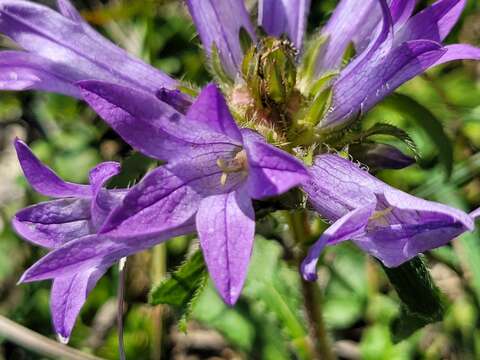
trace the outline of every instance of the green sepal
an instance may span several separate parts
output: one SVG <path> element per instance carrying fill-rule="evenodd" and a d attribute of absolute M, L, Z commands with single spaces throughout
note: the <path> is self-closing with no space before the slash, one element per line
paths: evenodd
<path fill-rule="evenodd" d="M 340 73 L 337 71 L 329 71 L 325 73 L 318 79 L 313 83 L 309 90 L 309 94 L 313 96 L 314 96 L 325 90 L 327 86 L 331 85 L 331 81 Z"/>
<path fill-rule="evenodd" d="M 232 78 L 228 75 L 223 66 L 218 49 L 218 48 L 214 42 L 211 47 L 210 66 L 211 71 L 213 76 L 222 84 L 226 84 L 227 85 L 232 86 L 234 82 Z"/>
<path fill-rule="evenodd" d="M 239 31 L 239 40 L 242 50 L 243 54 L 247 54 L 247 53 L 253 45 L 253 40 L 247 30 L 242 26 Z"/>
<path fill-rule="evenodd" d="M 149 295 L 149 304 L 154 305 L 164 304 L 172 306 L 180 316 L 180 320 L 178 325 L 180 330 L 186 332 L 186 324 L 189 318 L 195 303 L 202 291 L 206 283 L 208 277 L 202 253 L 199 249 L 175 271 L 169 275 L 169 277 L 153 287 Z"/>
<path fill-rule="evenodd" d="M 395 268 L 388 268 L 382 265 L 385 272 L 391 284 L 397 293 L 401 301 L 401 312 L 399 318 L 391 324 L 392 328 L 393 339 L 396 343 L 408 337 L 421 328 L 428 324 L 442 320 L 445 312 L 445 306 L 446 302 L 445 297 L 440 290 L 435 284 L 425 263 L 420 257 L 416 257 L 411 260 Z"/>
<path fill-rule="evenodd" d="M 296 81 L 295 50 L 288 41 L 268 37 L 263 39 L 255 46 L 250 47 L 246 53 L 242 65 L 242 75 L 252 95 L 258 102 L 267 104 L 287 104 L 290 97 L 295 89 Z"/>
<path fill-rule="evenodd" d="M 345 66 L 356 56 L 356 52 L 355 47 L 353 42 L 350 42 L 345 50 L 343 55 L 342 58 L 342 65 Z"/>
<path fill-rule="evenodd" d="M 299 75 L 300 81 L 299 81 L 301 90 L 306 94 L 311 84 L 315 80 L 317 61 L 320 54 L 322 50 L 327 43 L 330 37 L 323 35 L 319 35 L 309 41 L 306 46 L 306 50 L 303 56 L 302 62 L 300 66 Z"/>
<path fill-rule="evenodd" d="M 333 92 L 331 88 L 330 88 L 323 91 L 316 96 L 312 101 L 310 105 L 307 113 L 304 120 L 305 124 L 315 127 L 320 121 L 324 116 L 327 111 L 331 105 L 333 96 Z"/>

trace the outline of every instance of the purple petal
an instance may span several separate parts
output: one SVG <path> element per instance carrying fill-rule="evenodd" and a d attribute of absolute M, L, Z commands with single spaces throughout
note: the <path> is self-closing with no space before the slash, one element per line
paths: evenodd
<path fill-rule="evenodd" d="M 91 234 L 93 229 L 90 223 L 90 199 L 61 199 L 38 204 L 24 209 L 17 213 L 12 220 L 12 224 L 16 232 L 25 239 L 35 244 L 48 248 L 57 248 L 69 241 Z"/>
<path fill-rule="evenodd" d="M 375 171 L 383 169 L 402 169 L 415 163 L 415 159 L 406 155 L 396 147 L 387 144 L 375 143 L 365 143 L 361 144 L 354 144 L 349 146 L 349 150 L 355 159 L 368 166 L 371 171 Z"/>
<path fill-rule="evenodd" d="M 302 188 L 308 194 L 310 202 L 321 216 L 331 221 L 336 221 L 351 211 L 357 208 L 362 207 L 366 204 L 376 202 L 375 192 L 382 192 L 386 185 L 368 173 L 349 161 L 336 155 L 325 154 L 316 157 L 313 166 L 309 168 L 310 179 L 303 184 Z"/>
<path fill-rule="evenodd" d="M 393 21 L 396 27 L 403 25 L 411 16 L 415 8 L 417 0 L 393 0 L 391 2 L 390 9 L 392 16 Z"/>
<path fill-rule="evenodd" d="M 297 159 L 291 155 L 279 149 L 264 142 L 262 138 L 248 130 L 241 132 L 244 134 L 245 148 L 247 150 L 249 165 L 248 190 L 251 197 L 257 199 L 279 195 L 287 191 L 292 188 L 301 184 L 308 179 L 308 172 L 302 163 Z"/>
<path fill-rule="evenodd" d="M 444 47 L 445 52 L 439 60 L 435 64 L 431 65 L 434 66 L 457 60 L 480 60 L 480 48 L 465 44 L 455 44 L 449 45 Z"/>
<path fill-rule="evenodd" d="M 478 208 L 469 214 L 471 218 L 472 217 L 475 221 L 479 216 L 480 218 L 480 208 Z"/>
<path fill-rule="evenodd" d="M 307 20 L 310 8 L 310 0 L 260 0 L 259 5 L 258 24 L 263 27 L 268 34 L 272 36 L 279 37 L 285 33 L 298 49 L 301 50 L 303 44 L 303 40 L 306 30 Z"/>
<path fill-rule="evenodd" d="M 36 191 L 43 195 L 53 197 L 90 197 L 92 194 L 90 186 L 85 185 L 81 185 L 65 182 L 61 179 L 49 168 L 40 162 L 31 151 L 25 143 L 18 139 L 16 139 L 14 144 L 20 164 L 28 181 Z"/>
<path fill-rule="evenodd" d="M 78 19 L 72 20 L 73 11 L 65 1 L 59 4 L 66 17 L 44 6 L 31 2 L 15 0 L 2 0 L 0 4 L 0 32 L 11 38 L 20 46 L 29 52 L 56 63 L 58 68 L 64 68 L 63 73 L 70 74 L 69 80 L 73 82 L 82 79 L 95 79 L 111 81 L 154 92 L 163 87 L 176 88 L 177 82 L 166 75 L 135 58 L 108 41 L 83 22 L 79 22 Z"/>
<path fill-rule="evenodd" d="M 414 16 L 395 34 L 395 43 L 400 44 L 406 41 L 413 40 L 422 39 L 440 42 L 447 36 L 457 21 L 465 5 L 465 0 L 440 0 L 435 3 Z"/>
<path fill-rule="evenodd" d="M 369 203 L 350 212 L 345 215 L 338 220 L 325 231 L 319 239 L 310 249 L 307 256 L 301 266 L 301 270 L 303 277 L 306 281 L 315 281 L 317 277 L 316 267 L 319 257 L 326 245 L 333 245 L 343 241 L 353 239 L 364 234 L 369 219 L 372 215 L 375 209 L 376 204 L 375 202 Z"/>
<path fill-rule="evenodd" d="M 193 216 L 198 208 L 201 197 L 188 183 L 171 172 L 164 166 L 151 172 L 137 185 L 131 189 L 125 197 L 121 205 L 114 209 L 99 232 L 106 233 L 112 237 L 127 237 L 148 235 L 152 236 L 183 224 Z"/>
<path fill-rule="evenodd" d="M 163 88 L 156 92 L 156 97 L 163 102 L 169 105 L 182 114 L 186 114 L 188 110 L 192 104 L 192 99 L 188 96 L 184 94 L 179 90 L 171 90 Z"/>
<path fill-rule="evenodd" d="M 334 93 L 332 106 L 326 117 L 320 123 L 320 127 L 325 128 L 343 126 L 356 115 L 367 111 L 387 95 L 394 91 L 399 86 L 432 66 L 445 54 L 446 50 L 442 48 L 440 44 L 427 40 L 415 40 L 403 44 L 384 56 L 379 52 L 368 61 L 365 61 L 359 66 L 338 79 L 333 88 Z"/>
<path fill-rule="evenodd" d="M 242 136 L 239 129 L 228 108 L 228 106 L 222 94 L 215 84 L 209 84 L 204 88 L 191 107 L 187 114 L 187 118 L 191 119 L 196 122 L 202 123 L 206 125 L 215 132 L 225 135 L 231 139 L 233 144 L 234 143 L 241 145 L 242 141 Z"/>
<path fill-rule="evenodd" d="M 172 160 L 184 157 L 190 157 L 197 153 L 208 152 L 216 145 L 221 147 L 232 142 L 229 137 L 213 132 L 205 123 L 194 121 L 184 116 L 165 103 L 148 93 L 119 85 L 97 81 L 84 81 L 77 84 L 82 90 L 83 97 L 96 112 L 128 143 L 133 147 L 148 156 L 163 160 Z"/>
<path fill-rule="evenodd" d="M 57 0 L 57 6 L 61 14 L 66 17 L 71 19 L 71 20 L 79 22 L 83 22 L 84 21 L 80 14 L 69 0 Z"/>
<path fill-rule="evenodd" d="M 229 305 L 234 305 L 240 295 L 247 273 L 252 250 L 255 228 L 254 212 L 250 198 L 245 192 L 238 191 L 209 197 L 202 201 L 196 217 L 197 229 L 201 246 L 210 275 L 223 300 Z"/>
<path fill-rule="evenodd" d="M 342 59 L 345 52 L 350 43 L 354 43 L 357 54 L 363 53 L 369 45 L 373 45 L 375 38 L 381 36 L 381 43 L 385 38 L 385 28 L 388 32 L 392 21 L 389 14 L 386 17 L 388 6 L 385 1 L 373 0 L 367 0 L 360 2 L 357 0 L 342 0 L 336 8 L 332 16 L 327 24 L 322 30 L 322 35 L 328 37 L 324 48 L 317 62 L 317 72 L 319 75 L 326 71 L 337 69 L 342 65 Z M 378 26 L 382 19 L 382 12 L 383 10 L 384 26 L 383 31 Z"/>
<path fill-rule="evenodd" d="M 98 165 L 90 171 L 89 178 L 92 189 L 91 212 L 92 224 L 94 228 L 98 230 L 105 220 L 112 209 L 112 205 L 110 205 L 110 199 L 117 199 L 112 195 L 110 195 L 108 190 L 102 189 L 106 182 L 111 178 L 119 174 L 121 166 L 119 163 L 113 162 L 105 162 Z M 113 200 L 114 203 L 120 204 L 120 198 L 117 201 Z"/>
<path fill-rule="evenodd" d="M 80 97 L 80 91 L 71 83 L 79 79 L 77 75 L 68 69 L 49 60 L 36 55 L 25 52 L 17 51 L 0 51 L 0 90 L 22 90 L 35 89 L 44 91 L 62 93 L 74 97 Z"/>
<path fill-rule="evenodd" d="M 243 0 L 187 0 L 187 4 L 206 52 L 209 56 L 212 50 L 212 46 L 215 44 L 218 50 L 221 60 L 226 72 L 234 79 L 239 71 L 243 57 L 243 53 L 241 47 L 239 34 L 242 27 L 249 33 L 251 37 L 255 40 L 255 33 L 248 13 L 245 7 Z"/>
<path fill-rule="evenodd" d="M 72 241 L 46 255 L 25 272 L 19 282 L 20 283 L 37 281 L 68 276 L 90 269 L 94 267 L 107 266 L 135 253 L 143 251 L 171 238 L 177 236 L 188 234 L 194 231 L 193 219 L 180 227 L 173 228 L 149 237 L 138 236 L 121 239 L 112 239 L 106 236 L 100 235 L 92 235 Z"/>
<path fill-rule="evenodd" d="M 72 275 L 54 279 L 51 291 L 50 299 L 50 305 L 54 327 L 56 332 L 63 343 L 68 343 L 74 325 L 82 307 L 90 293 L 100 278 L 104 275 L 108 268 L 108 266 L 90 268 Z"/>
<path fill-rule="evenodd" d="M 386 266 L 395 267 L 423 252 L 445 245 L 464 232 L 473 230 L 474 226 L 473 218 L 462 211 L 445 205 L 420 199 L 392 188 L 386 188 L 384 193 L 378 195 L 379 207 L 379 215 L 374 215 L 369 225 L 368 233 L 364 236 L 357 239 L 356 243 L 367 252 L 381 260 Z"/>

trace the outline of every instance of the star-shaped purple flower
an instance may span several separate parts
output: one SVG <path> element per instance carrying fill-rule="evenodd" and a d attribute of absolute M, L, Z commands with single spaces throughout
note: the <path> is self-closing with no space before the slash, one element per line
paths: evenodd
<path fill-rule="evenodd" d="M 195 221 L 200 242 L 211 277 L 225 302 L 232 305 L 237 301 L 244 283 L 252 250 L 255 228 L 255 217 L 252 200 L 279 195 L 307 180 L 307 172 L 302 163 L 291 155 L 265 142 L 261 136 L 248 129 L 240 130 L 231 115 L 222 95 L 214 85 L 208 85 L 201 93 L 186 115 L 190 128 L 186 128 L 182 125 L 170 127 L 168 135 L 177 141 L 184 141 L 184 154 L 180 146 L 177 159 L 151 172 L 137 185 L 130 190 L 119 206 L 114 209 L 100 228 L 98 237 L 118 244 L 118 252 L 124 243 L 124 250 L 121 254 L 125 256 L 145 248 L 145 243 L 132 248 L 127 239 L 154 238 L 162 234 Z M 91 238 L 70 243 L 46 256 L 25 273 L 23 280 L 30 281 L 51 278 L 62 272 L 66 273 L 112 258 L 112 249 L 99 243 L 92 253 Z M 125 88 L 117 85 L 96 82 L 82 83 L 85 99 L 101 113 L 103 109 L 112 109 L 99 94 L 108 94 L 110 100 L 118 96 L 123 99 Z M 147 94 L 129 89 L 129 107 L 140 106 L 150 111 Z M 160 146 L 165 134 L 152 120 L 152 130 L 149 135 L 152 146 L 156 141 Z M 126 115 L 122 112 L 108 115 L 110 119 L 115 118 L 118 124 L 124 120 Z"/>

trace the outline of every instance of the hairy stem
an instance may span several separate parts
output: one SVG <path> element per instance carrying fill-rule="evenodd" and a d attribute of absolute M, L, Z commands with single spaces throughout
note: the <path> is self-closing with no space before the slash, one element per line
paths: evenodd
<path fill-rule="evenodd" d="M 308 323 L 309 333 L 315 358 L 319 360 L 334 360 L 336 357 L 332 349 L 323 318 L 322 311 L 322 296 L 317 282 L 308 282 L 301 280 L 302 290 L 305 311 Z M 300 264 L 303 259 L 308 247 L 307 241 L 310 236 L 310 229 L 306 211 L 302 210 L 289 215 L 289 223 L 295 242 L 301 246 L 303 250 L 296 262 Z"/>
<path fill-rule="evenodd" d="M 333 352 L 323 318 L 322 311 L 322 297 L 317 282 L 312 282 L 302 281 L 302 290 L 304 301 L 304 306 L 309 324 L 309 331 L 315 352 L 316 358 L 320 360 L 334 360 L 335 356 Z"/>

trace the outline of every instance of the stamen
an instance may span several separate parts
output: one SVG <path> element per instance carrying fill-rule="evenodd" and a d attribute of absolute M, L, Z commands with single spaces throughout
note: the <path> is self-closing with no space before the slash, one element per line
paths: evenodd
<path fill-rule="evenodd" d="M 375 211 L 373 215 L 371 216 L 369 220 L 375 221 L 376 220 L 386 220 L 386 216 L 390 214 L 393 210 L 393 208 L 392 207 L 388 207 L 383 210 Z"/>
<path fill-rule="evenodd" d="M 234 155 L 236 156 L 232 159 L 227 159 L 221 158 L 217 159 L 216 163 L 218 167 L 222 170 L 222 175 L 220 179 L 221 186 L 225 186 L 227 182 L 229 174 L 241 172 L 248 172 L 248 162 L 247 155 L 245 150 L 241 150 Z"/>

